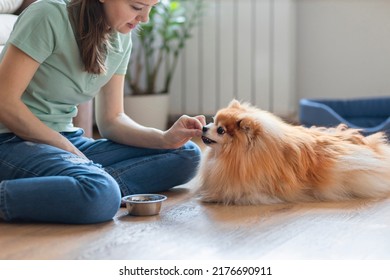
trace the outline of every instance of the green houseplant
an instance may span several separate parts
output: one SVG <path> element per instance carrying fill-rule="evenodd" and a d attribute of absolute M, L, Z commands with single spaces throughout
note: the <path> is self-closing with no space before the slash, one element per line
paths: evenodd
<path fill-rule="evenodd" d="M 203 0 L 162 0 L 151 10 L 148 23 L 141 24 L 141 27 L 135 33 L 133 37 L 134 44 L 133 51 L 126 77 L 128 87 L 131 95 L 146 95 L 162 93 L 168 93 L 181 51 L 185 46 L 186 41 L 191 37 L 191 32 L 199 18 L 201 13 Z M 162 81 L 162 83 L 158 84 L 158 81 Z"/>

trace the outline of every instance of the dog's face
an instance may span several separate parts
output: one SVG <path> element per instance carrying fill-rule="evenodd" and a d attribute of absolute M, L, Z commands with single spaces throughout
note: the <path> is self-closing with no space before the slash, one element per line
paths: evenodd
<path fill-rule="evenodd" d="M 202 141 L 207 145 L 214 145 L 212 146 L 220 145 L 228 141 L 228 137 L 229 138 L 226 134 L 226 127 L 218 124 L 214 118 L 214 123 L 210 123 L 207 125 L 203 127 L 203 132 Z"/>
<path fill-rule="evenodd" d="M 243 146 L 248 146 L 254 141 L 256 137 L 260 135 L 264 128 L 261 126 L 257 117 L 258 111 L 259 110 L 246 104 L 242 104 L 234 99 L 228 107 L 218 111 L 214 119 L 214 122 L 203 127 L 203 132 L 202 141 L 208 146 L 214 149 L 218 149 L 224 146 L 232 144 Z"/>

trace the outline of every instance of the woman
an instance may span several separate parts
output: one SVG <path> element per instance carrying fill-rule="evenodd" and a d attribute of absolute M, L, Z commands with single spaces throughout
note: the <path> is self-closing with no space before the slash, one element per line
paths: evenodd
<path fill-rule="evenodd" d="M 119 208 L 121 196 L 135 193 L 158 192 L 189 181 L 193 176 L 200 159 L 200 149 L 189 139 L 201 135 L 201 129 L 205 122 L 204 116 L 191 117 L 182 116 L 167 132 L 138 125 L 123 113 L 123 96 L 124 76 L 129 59 L 131 48 L 130 32 L 141 22 L 147 22 L 150 9 L 159 2 L 155 0 L 44 0 L 32 4 L 20 16 L 0 58 L 0 219 L 7 221 L 22 220 L 69 223 L 95 223 L 111 220 Z M 84 137 L 81 129 L 73 127 L 72 119 L 77 113 L 76 105 L 93 98 L 100 88 L 100 92 L 96 98 L 96 117 L 99 130 L 104 139 L 96 140 Z"/>

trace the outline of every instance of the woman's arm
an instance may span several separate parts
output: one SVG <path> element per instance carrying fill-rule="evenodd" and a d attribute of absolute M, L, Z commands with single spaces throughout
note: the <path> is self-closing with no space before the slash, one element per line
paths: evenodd
<path fill-rule="evenodd" d="M 98 127 L 100 132 L 103 137 L 107 138 L 119 143 L 140 147 L 155 148 L 162 148 L 171 149 L 180 147 L 193 137 L 200 136 L 203 124 L 205 126 L 205 120 L 203 116 L 192 117 L 182 116 L 171 128 L 166 131 L 162 131 L 157 129 L 143 126 L 130 119 L 124 112 L 123 107 L 123 97 L 124 75 L 114 75 L 111 79 L 102 89 L 96 100 L 96 118 Z"/>
<path fill-rule="evenodd" d="M 11 131 L 23 139 L 34 142 L 48 144 L 62 149 L 83 157 L 86 157 L 64 137 L 59 133 L 53 130 L 47 126 L 36 117 L 21 100 L 22 95 L 39 66 L 39 63 L 13 45 L 9 45 L 4 57 L 0 64 L 0 122 L 4 124 Z"/>

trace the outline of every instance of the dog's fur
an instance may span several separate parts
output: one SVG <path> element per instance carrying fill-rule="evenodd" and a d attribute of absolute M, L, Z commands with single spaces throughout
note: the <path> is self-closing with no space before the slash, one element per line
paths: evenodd
<path fill-rule="evenodd" d="M 203 128 L 203 140 L 207 147 L 199 171 L 199 185 L 198 193 L 203 201 L 230 204 L 265 204 L 283 202 L 300 202 L 321 200 L 326 201 L 340 201 L 356 198 L 385 198 L 390 192 L 390 147 L 384 133 L 378 133 L 365 137 L 357 130 L 341 125 L 336 128 L 308 128 L 288 124 L 278 117 L 266 111 L 261 110 L 247 103 L 243 103 L 233 100 L 228 107 L 218 111 L 213 122 Z"/>

